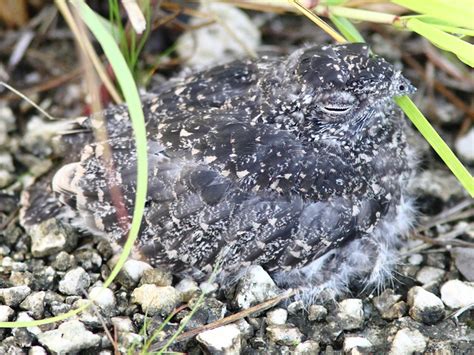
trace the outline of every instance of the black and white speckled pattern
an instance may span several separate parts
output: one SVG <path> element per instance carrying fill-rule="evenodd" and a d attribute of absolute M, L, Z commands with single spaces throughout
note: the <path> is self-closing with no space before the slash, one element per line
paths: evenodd
<path fill-rule="evenodd" d="M 156 265 L 167 265 L 177 273 L 203 276 L 210 272 L 218 255 L 224 259 L 224 275 L 237 273 L 250 264 L 259 264 L 276 275 L 282 284 L 312 290 L 324 285 L 339 291 L 355 278 L 378 283 L 388 260 L 396 246 L 398 235 L 407 230 L 411 217 L 403 190 L 411 171 L 405 139 L 403 117 L 391 101 L 392 97 L 412 92 L 412 86 L 383 59 L 370 56 L 367 46 L 360 44 L 306 47 L 285 58 L 263 58 L 257 61 L 238 61 L 210 69 L 173 83 L 144 101 L 149 147 L 149 190 L 145 213 L 138 244 L 139 253 Z M 79 162 L 66 165 L 54 176 L 53 187 L 62 201 L 79 211 L 89 228 L 103 232 L 117 240 L 122 240 L 125 234 L 123 228 L 128 226 L 134 199 L 136 162 L 131 128 L 126 107 L 120 106 L 105 111 L 109 141 L 85 145 Z M 76 147 L 91 141 L 90 134 L 67 135 L 64 141 Z M 80 121 L 81 127 L 88 129 L 102 125 L 93 117 Z M 113 150 L 113 160 L 111 164 L 104 158 L 107 144 Z M 123 193 L 121 198 L 111 191 Z"/>

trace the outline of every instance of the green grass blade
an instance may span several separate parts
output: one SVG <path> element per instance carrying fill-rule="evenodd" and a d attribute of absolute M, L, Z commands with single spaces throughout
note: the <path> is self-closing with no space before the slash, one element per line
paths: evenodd
<path fill-rule="evenodd" d="M 338 16 L 332 15 L 330 15 L 330 19 L 336 27 L 343 35 L 348 41 L 353 42 L 365 42 L 364 38 L 362 36 L 352 23 L 346 18 Z"/>
<path fill-rule="evenodd" d="M 445 142 L 427 120 L 409 97 L 404 96 L 394 99 L 397 103 L 411 120 L 415 126 L 434 149 L 472 197 L 474 197 L 474 179 Z"/>
<path fill-rule="evenodd" d="M 455 36 L 449 34 L 429 24 L 423 22 L 415 18 L 409 19 L 406 24 L 406 27 L 426 38 L 435 45 L 440 48 L 453 53 L 462 61 L 472 67 L 474 67 L 474 45 L 462 40 Z"/>
<path fill-rule="evenodd" d="M 474 29 L 474 5 L 472 0 L 396 0 L 392 0 L 392 2 L 419 13 L 428 15 L 435 18 L 438 18 L 452 25 L 470 29 Z"/>
<path fill-rule="evenodd" d="M 121 269 L 128 257 L 131 251 L 138 234 L 144 210 L 147 193 L 148 165 L 147 156 L 147 142 L 144 115 L 142 109 L 140 97 L 132 75 L 125 60 L 122 55 L 112 36 L 103 25 L 99 18 L 86 4 L 83 0 L 73 0 L 72 2 L 77 8 L 84 22 L 91 31 L 101 46 L 113 69 L 123 93 L 129 109 L 136 144 L 137 164 L 137 184 L 132 222 L 127 241 L 123 247 L 123 251 L 116 265 L 111 272 L 108 278 L 104 283 L 104 287 L 108 287 L 113 281 Z"/>

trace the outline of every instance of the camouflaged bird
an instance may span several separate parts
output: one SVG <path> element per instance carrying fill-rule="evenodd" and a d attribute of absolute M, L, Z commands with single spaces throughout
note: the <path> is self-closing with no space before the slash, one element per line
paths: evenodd
<path fill-rule="evenodd" d="M 338 294 L 354 283 L 377 286 L 388 275 L 394 262 L 400 235 L 407 231 L 413 218 L 411 202 L 404 190 L 413 168 L 408 162 L 413 160 L 406 143 L 404 117 L 394 105 L 392 97 L 411 93 L 415 90 L 406 79 L 387 62 L 370 54 L 367 46 L 362 44 L 305 47 L 284 58 L 234 61 L 173 82 L 143 102 L 148 141 L 148 194 L 136 251 L 154 266 L 166 266 L 179 275 L 190 275 L 201 279 L 210 273 L 218 257 L 222 259 L 221 280 L 231 279 L 253 264 L 259 264 L 271 274 L 281 287 L 294 287 L 313 297 L 326 288 Z M 64 135 L 62 143 L 74 147 L 83 147 L 80 157 L 60 169 L 53 178 L 53 188 L 61 201 L 75 210 L 89 229 L 122 242 L 130 224 L 135 192 L 136 166 L 135 148 L 130 120 L 125 106 L 118 106 L 104 111 L 106 125 L 96 115 L 78 122 L 83 133 Z M 95 143 L 90 131 L 106 127 L 109 140 Z M 112 150 L 112 162 L 106 158 L 107 146 Z"/>

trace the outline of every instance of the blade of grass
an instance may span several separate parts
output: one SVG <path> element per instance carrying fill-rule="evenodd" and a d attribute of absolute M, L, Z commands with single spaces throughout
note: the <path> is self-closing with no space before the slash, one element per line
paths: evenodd
<path fill-rule="evenodd" d="M 440 48 L 453 53 L 462 61 L 472 67 L 474 67 L 474 45 L 471 44 L 445 32 L 429 24 L 423 22 L 415 18 L 409 19 L 406 24 L 406 27 L 426 38 L 435 45 Z"/>
<path fill-rule="evenodd" d="M 330 19 L 334 24 L 339 31 L 343 34 L 343 36 L 351 42 L 365 42 L 364 38 L 361 35 L 357 30 L 353 24 L 346 18 L 338 16 L 332 15 L 330 15 Z"/>
<path fill-rule="evenodd" d="M 472 0 L 428 0 L 430 1 L 422 0 L 390 0 L 394 3 L 419 13 L 428 15 L 432 17 L 441 19 L 452 25 L 470 29 L 474 29 L 474 6 Z"/>
<path fill-rule="evenodd" d="M 104 287 L 108 287 L 113 281 L 127 259 L 130 253 L 139 231 L 144 210 L 147 193 L 148 165 L 147 156 L 147 142 L 144 115 L 139 94 L 132 75 L 112 36 L 103 25 L 101 20 L 97 16 L 83 0 L 73 0 L 72 2 L 79 11 L 83 20 L 100 44 L 110 63 L 114 71 L 127 103 L 130 114 L 136 144 L 137 164 L 137 184 L 132 222 L 128 237 L 118 261 L 108 278 L 104 283 Z"/>

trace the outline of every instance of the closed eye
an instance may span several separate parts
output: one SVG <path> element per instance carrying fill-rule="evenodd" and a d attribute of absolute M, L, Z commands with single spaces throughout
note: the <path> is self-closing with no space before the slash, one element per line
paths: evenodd
<path fill-rule="evenodd" d="M 327 113 L 338 114 L 342 114 L 346 113 L 350 111 L 352 107 L 352 105 L 328 105 L 321 107 L 323 111 Z"/>

